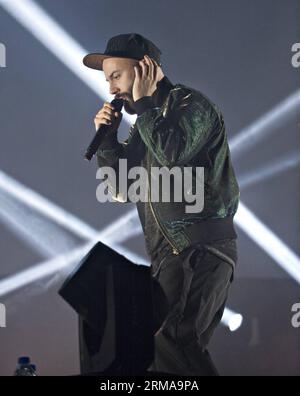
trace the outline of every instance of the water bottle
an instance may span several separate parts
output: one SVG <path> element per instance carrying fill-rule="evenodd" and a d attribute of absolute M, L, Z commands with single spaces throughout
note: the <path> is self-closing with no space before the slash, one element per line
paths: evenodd
<path fill-rule="evenodd" d="M 14 376 L 37 376 L 36 371 L 36 366 L 30 362 L 30 358 L 28 357 L 20 357 L 18 360 L 18 364 L 14 374 Z"/>

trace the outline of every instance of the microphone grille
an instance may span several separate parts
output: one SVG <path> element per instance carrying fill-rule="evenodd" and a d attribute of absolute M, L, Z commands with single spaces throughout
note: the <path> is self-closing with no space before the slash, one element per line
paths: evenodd
<path fill-rule="evenodd" d="M 120 112 L 122 110 L 123 104 L 123 99 L 115 99 L 113 100 L 112 100 L 111 104 L 112 104 L 117 112 Z"/>

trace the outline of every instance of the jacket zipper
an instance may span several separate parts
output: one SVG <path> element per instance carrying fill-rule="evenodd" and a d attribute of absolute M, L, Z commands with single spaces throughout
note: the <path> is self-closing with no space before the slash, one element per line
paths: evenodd
<path fill-rule="evenodd" d="M 179 255 L 179 251 L 178 250 L 172 243 L 166 234 L 161 224 L 158 220 L 152 206 L 151 199 L 151 189 L 150 185 L 151 185 L 149 178 L 149 149 L 148 151 L 148 182 L 149 186 L 148 191 L 148 199 L 152 214 L 159 228 L 166 239 L 171 246 L 173 250 L 173 254 L 178 255 Z"/>

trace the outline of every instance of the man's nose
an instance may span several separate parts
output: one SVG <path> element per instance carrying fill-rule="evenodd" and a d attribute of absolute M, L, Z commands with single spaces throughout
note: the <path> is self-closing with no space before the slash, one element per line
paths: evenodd
<path fill-rule="evenodd" d="M 119 92 L 118 88 L 114 86 L 110 86 L 110 94 L 113 95 L 114 95 Z"/>

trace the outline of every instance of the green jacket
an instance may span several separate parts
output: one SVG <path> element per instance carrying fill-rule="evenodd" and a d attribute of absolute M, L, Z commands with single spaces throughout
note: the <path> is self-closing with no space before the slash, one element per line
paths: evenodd
<path fill-rule="evenodd" d="M 231 161 L 223 117 L 216 105 L 200 92 L 181 84 L 172 85 L 166 76 L 162 81 L 158 83 L 158 88 L 153 97 L 145 97 L 135 102 L 138 116 L 136 122 L 131 128 L 128 139 L 121 143 L 118 142 L 116 136 L 98 149 L 97 156 L 99 166 L 112 166 L 118 174 L 118 161 L 121 157 L 128 160 L 128 168 L 135 166 L 142 166 L 147 169 L 150 176 L 150 166 L 185 167 L 204 167 L 204 209 L 198 213 L 186 213 L 187 202 L 154 202 L 148 201 L 155 219 L 161 231 L 173 248 L 173 253 L 178 254 L 183 250 L 193 244 L 201 242 L 205 243 L 215 240 L 237 237 L 233 223 L 233 217 L 237 210 L 240 195 L 239 188 Z M 111 193 L 117 201 L 125 202 L 118 191 L 114 191 L 109 184 Z M 193 170 L 193 179 L 197 176 Z M 164 90 L 160 89 L 163 85 Z"/>

